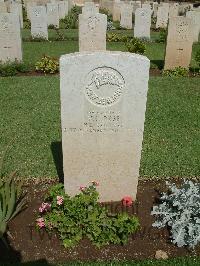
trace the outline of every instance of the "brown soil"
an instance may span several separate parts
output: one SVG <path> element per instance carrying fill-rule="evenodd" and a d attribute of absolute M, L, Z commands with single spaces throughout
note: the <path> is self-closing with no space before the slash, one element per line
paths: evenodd
<path fill-rule="evenodd" d="M 83 261 L 95 261 L 104 260 L 108 261 L 113 260 L 132 260 L 149 258 L 150 259 L 154 258 L 156 251 L 161 250 L 167 252 L 168 256 L 171 257 L 193 255 L 200 255 L 200 247 L 197 247 L 193 252 L 185 248 L 179 248 L 169 242 L 169 233 L 167 229 L 160 230 L 151 226 L 155 218 L 150 215 L 152 207 L 156 202 L 159 195 L 158 191 L 162 191 L 166 190 L 165 183 L 164 181 L 140 181 L 138 189 L 137 199 L 133 206 L 127 209 L 129 213 L 136 214 L 139 218 L 141 226 L 141 230 L 131 237 L 127 245 L 123 246 L 119 245 L 110 245 L 100 249 L 96 248 L 86 239 L 82 240 L 76 248 L 72 249 L 66 249 L 63 247 L 61 241 L 55 236 L 49 237 L 46 232 L 42 231 L 41 233 L 35 230 L 35 222 L 38 212 L 38 208 L 41 203 L 49 185 L 48 183 L 29 184 L 26 188 L 28 192 L 27 195 L 28 206 L 26 210 L 19 214 L 9 225 L 9 230 L 12 236 L 9 240 L 11 248 L 8 253 L 2 244 L 0 247 L 0 261 L 6 260 L 15 261 L 17 260 L 23 262 L 41 260 L 52 262 Z M 111 211 L 124 211 L 120 202 L 116 202 L 106 206 L 111 207 Z"/>

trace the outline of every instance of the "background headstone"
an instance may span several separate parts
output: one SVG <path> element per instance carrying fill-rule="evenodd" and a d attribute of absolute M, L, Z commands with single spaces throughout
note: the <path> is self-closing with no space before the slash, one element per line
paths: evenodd
<path fill-rule="evenodd" d="M 60 60 L 61 94 L 62 148 L 63 146 L 63 159 L 65 191 L 70 195 L 78 194 L 80 185 L 86 185 L 93 180 L 99 181 L 98 190 L 100 194 L 100 201 L 120 201 L 125 195 L 129 195 L 135 200 L 136 196 L 142 146 L 149 73 L 150 62 L 146 57 L 134 54 L 118 52 L 96 52 L 92 53 L 78 53 L 62 56 Z M 79 78 L 76 77 L 78 72 Z"/>
<path fill-rule="evenodd" d="M 12 62 L 16 60 L 18 61 L 22 61 L 22 54 L 21 41 L 20 24 L 19 17 L 14 13 L 0 13 L 0 61 L 4 63 L 9 61 Z"/>
<path fill-rule="evenodd" d="M 135 13 L 135 20 L 134 33 L 134 37 L 142 38 L 146 38 L 150 39 L 150 34 L 151 20 L 151 16 L 152 12 L 151 9 L 147 8 L 138 8 Z"/>
<path fill-rule="evenodd" d="M 188 68 L 191 60 L 192 46 L 193 43 L 192 38 L 192 27 L 191 20 L 188 18 L 181 16 L 177 17 L 171 17 L 169 21 L 168 32 L 166 49 L 165 58 L 165 64 L 164 69 L 172 69 L 176 67 L 181 67 Z"/>
<path fill-rule="evenodd" d="M 35 7 L 31 7 L 31 34 L 32 38 L 37 38 L 48 39 L 48 33 L 47 20 L 47 16 L 46 7 L 42 6 L 33 6 Z"/>
<path fill-rule="evenodd" d="M 132 29 L 133 25 L 132 19 L 133 15 L 133 7 L 128 3 L 123 3 L 121 6 L 121 11 L 120 26 L 127 29 Z"/>
<path fill-rule="evenodd" d="M 168 22 L 168 20 L 169 8 L 168 8 L 164 6 L 159 6 L 158 8 L 157 15 L 156 28 L 167 28 Z"/>
<path fill-rule="evenodd" d="M 119 0 L 115 0 L 113 4 L 113 21 L 120 21 L 121 8 L 122 2 Z"/>
<path fill-rule="evenodd" d="M 53 25 L 57 28 L 59 28 L 59 12 L 58 5 L 57 3 L 53 4 L 51 3 L 47 3 L 47 22 L 49 27 L 49 25 Z"/>
<path fill-rule="evenodd" d="M 79 17 L 79 51 L 91 51 L 106 50 L 106 40 L 107 20 L 107 16 L 103 14 L 95 13 L 87 13 L 85 14 L 80 14 Z"/>
<path fill-rule="evenodd" d="M 194 42 L 198 42 L 199 38 L 200 28 L 200 12 L 196 11 L 189 11 L 186 13 L 186 17 L 191 19 L 192 24 L 193 40 Z"/>

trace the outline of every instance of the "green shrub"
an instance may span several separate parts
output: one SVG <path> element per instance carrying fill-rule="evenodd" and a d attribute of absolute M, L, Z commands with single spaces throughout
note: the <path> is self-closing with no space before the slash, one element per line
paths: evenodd
<path fill-rule="evenodd" d="M 51 24 L 49 26 L 48 24 L 48 29 L 57 29 L 57 27 L 55 25 Z"/>
<path fill-rule="evenodd" d="M 65 194 L 63 185 L 59 184 L 52 187 L 47 196 L 39 209 L 40 213 L 40 216 L 37 220 L 37 228 L 44 228 L 50 233 L 55 231 L 57 232 L 65 247 L 74 247 L 82 238 L 86 237 L 89 239 L 98 247 L 112 243 L 115 244 L 123 244 L 127 243 L 129 235 L 135 232 L 139 227 L 139 220 L 134 216 L 130 216 L 126 213 L 114 214 L 110 215 L 107 209 L 97 202 L 99 194 L 96 190 L 96 183 L 92 181 L 92 184 L 87 187 L 81 187 L 81 192 L 75 196 L 71 197 Z"/>
<path fill-rule="evenodd" d="M 78 27 L 78 21 L 79 13 L 80 15 L 82 11 L 81 7 L 76 6 L 75 5 L 64 19 L 61 19 L 61 22 L 65 24 L 64 28 L 71 29 L 77 29 Z"/>
<path fill-rule="evenodd" d="M 56 35 L 55 41 L 64 41 L 65 39 L 65 37 L 63 33 L 60 29 L 56 28 L 58 29 L 55 29 Z"/>
<path fill-rule="evenodd" d="M 20 62 L 16 62 L 18 61 L 14 62 L 11 62 L 0 64 L 0 76 L 5 77 L 10 76 L 14 76 L 18 73 L 25 73 L 29 71 L 30 71 L 30 66 L 24 63 Z"/>
<path fill-rule="evenodd" d="M 189 74 L 189 69 L 181 67 L 176 67 L 176 68 L 168 70 L 163 70 L 162 73 L 163 76 L 176 77 L 187 77 Z"/>
<path fill-rule="evenodd" d="M 30 20 L 26 19 L 28 20 L 24 21 L 23 25 L 24 29 L 30 29 L 31 28 L 31 24 Z"/>
<path fill-rule="evenodd" d="M 104 8 L 100 8 L 99 13 L 107 15 L 107 21 L 113 21 L 113 19 L 112 15 L 109 11 L 108 9 Z"/>
<path fill-rule="evenodd" d="M 165 43 L 167 39 L 167 30 L 165 29 L 160 29 L 159 36 L 159 37 L 156 41 L 156 42 L 161 43 Z"/>
<path fill-rule="evenodd" d="M 25 207 L 26 202 L 21 190 L 21 185 L 16 185 L 14 181 L 12 174 L 8 179 L 7 177 L 5 181 L 0 180 L 0 240 L 2 240 L 7 246 L 7 243 L 5 239 L 5 234 L 7 233 L 8 229 L 8 222 L 12 220 L 18 213 L 22 211 Z"/>
<path fill-rule="evenodd" d="M 120 22 L 121 21 L 113 21 L 113 26 L 116 30 L 120 30 L 121 29 Z"/>
<path fill-rule="evenodd" d="M 35 66 L 36 71 L 41 72 L 47 74 L 47 73 L 51 74 L 58 73 L 59 71 L 59 64 L 58 59 L 54 58 L 44 55 L 41 60 L 36 63 Z"/>
<path fill-rule="evenodd" d="M 195 57 L 195 59 L 199 67 L 200 67 L 200 49 L 196 52 Z"/>
<path fill-rule="evenodd" d="M 115 33 L 107 33 L 107 37 L 106 35 L 107 39 L 107 41 L 110 42 L 121 42 L 122 40 L 120 36 Z"/>
<path fill-rule="evenodd" d="M 131 39 L 129 38 L 127 39 L 126 46 L 128 51 L 132 53 L 144 54 L 144 53 L 146 49 L 146 48 L 145 44 L 142 42 L 143 41 L 137 38 L 133 37 Z"/>

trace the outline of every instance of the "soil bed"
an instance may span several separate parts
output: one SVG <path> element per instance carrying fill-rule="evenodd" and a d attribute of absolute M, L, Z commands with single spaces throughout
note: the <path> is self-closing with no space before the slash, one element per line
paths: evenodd
<path fill-rule="evenodd" d="M 82 240 L 78 246 L 73 249 L 65 249 L 62 245 L 61 241 L 54 235 L 49 237 L 45 231 L 39 233 L 35 228 L 35 220 L 38 214 L 38 208 L 43 200 L 50 182 L 42 183 L 38 182 L 37 184 L 34 183 L 26 185 L 28 206 L 26 210 L 19 214 L 9 225 L 9 230 L 12 236 L 9 240 L 11 248 L 9 253 L 3 245 L 0 246 L 0 262 L 5 261 L 19 261 L 23 262 L 41 260 L 43 259 L 49 262 L 85 261 L 100 261 L 123 260 L 153 259 L 157 250 L 162 250 L 166 252 L 170 258 L 173 257 L 195 255 L 200 255 L 200 247 L 196 247 L 193 251 L 186 248 L 179 248 L 169 242 L 169 234 L 166 228 L 161 230 L 151 227 L 155 217 L 150 215 L 152 207 L 156 202 L 159 195 L 158 191 L 162 191 L 166 190 L 165 183 L 163 180 L 158 181 L 140 181 L 138 189 L 137 200 L 132 207 L 127 208 L 127 211 L 131 214 L 136 214 L 139 218 L 141 227 L 140 231 L 130 237 L 128 244 L 124 246 L 118 245 L 110 245 L 99 249 L 92 245 L 91 242 L 86 239 Z M 113 212 L 118 211 L 125 211 L 120 202 L 114 202 L 111 204 L 106 204 L 109 209 Z"/>

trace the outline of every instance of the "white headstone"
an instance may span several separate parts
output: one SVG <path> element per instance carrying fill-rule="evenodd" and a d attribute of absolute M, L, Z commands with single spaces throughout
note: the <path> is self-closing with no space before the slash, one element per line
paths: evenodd
<path fill-rule="evenodd" d="M 42 6 L 33 6 L 35 7 L 31 7 L 31 32 L 32 38 L 37 38 L 48 39 L 48 33 L 47 20 L 47 16 L 46 7 Z"/>
<path fill-rule="evenodd" d="M 113 3 L 113 21 L 120 21 L 120 17 L 121 9 L 122 2 L 119 0 L 115 0 Z"/>
<path fill-rule="evenodd" d="M 92 2 L 86 2 L 83 7 L 82 10 L 82 14 L 86 16 L 88 16 L 92 14 L 92 15 L 98 13 L 99 13 L 99 8 Z"/>
<path fill-rule="evenodd" d="M 169 7 L 169 17 L 175 17 L 179 15 L 179 4 L 177 3 L 173 3 L 175 4 L 171 4 Z"/>
<path fill-rule="evenodd" d="M 87 14 L 80 14 L 79 17 L 79 51 L 91 51 L 106 50 L 106 39 L 107 21 L 107 17 L 106 15 L 97 13 L 91 14 L 85 13 Z"/>
<path fill-rule="evenodd" d="M 0 13 L 6 13 L 7 11 L 7 7 L 6 3 L 2 2 L 0 4 Z"/>
<path fill-rule="evenodd" d="M 135 20 L 134 33 L 134 37 L 143 38 L 149 38 L 150 40 L 150 34 L 151 20 L 151 16 L 152 12 L 151 9 L 147 8 L 138 8 L 135 13 Z"/>
<path fill-rule="evenodd" d="M 59 12 L 58 5 L 57 3 L 53 4 L 51 3 L 47 3 L 47 17 L 48 27 L 49 25 L 53 25 L 57 28 L 59 28 Z"/>
<path fill-rule="evenodd" d="M 146 57 L 139 55 L 129 53 L 115 52 L 96 52 L 92 53 L 78 53 L 65 55 L 60 58 L 61 101 L 62 141 L 65 191 L 70 195 L 78 194 L 80 185 L 86 185 L 93 180 L 100 182 L 98 188 L 100 195 L 100 201 L 119 201 L 125 196 L 130 195 L 135 201 L 137 190 L 144 126 L 146 104 L 148 87 L 149 71 L 150 62 Z M 77 72 L 79 76 L 77 79 Z"/>
<path fill-rule="evenodd" d="M 128 3 L 123 3 L 121 6 L 121 13 L 120 26 L 127 29 L 132 29 L 133 25 L 132 21 L 133 13 L 133 7 Z"/>
<path fill-rule="evenodd" d="M 68 12 L 68 10 L 66 10 L 66 6 L 65 1 L 60 1 L 58 2 L 59 14 L 59 19 L 64 19 Z"/>
<path fill-rule="evenodd" d="M 16 13 L 19 18 L 20 22 L 20 25 L 22 29 L 23 27 L 23 15 L 22 8 L 22 4 L 18 3 L 14 3 L 14 1 L 11 5 L 10 3 L 10 7 L 9 9 L 11 10 L 8 10 L 12 13 Z"/>
<path fill-rule="evenodd" d="M 199 38 L 200 28 L 200 12 L 196 11 L 189 11 L 186 13 L 186 17 L 191 19 L 192 23 L 192 27 L 193 39 L 194 42 L 198 42 Z"/>
<path fill-rule="evenodd" d="M 183 16 L 178 16 L 180 17 L 171 17 L 169 20 L 168 32 L 166 49 L 165 58 L 165 64 L 164 69 L 172 69 L 176 67 L 181 67 L 188 68 L 191 60 L 192 46 L 193 43 L 192 38 L 192 24 L 190 19 Z"/>
<path fill-rule="evenodd" d="M 21 62 L 22 58 L 21 37 L 20 28 L 20 24 L 18 16 L 14 13 L 0 13 L 0 61 L 4 63 L 9 61 L 12 62 L 16 60 Z"/>
<path fill-rule="evenodd" d="M 168 20 L 169 8 L 168 8 L 164 6 L 159 6 L 158 8 L 157 15 L 156 28 L 167 28 L 168 22 Z"/>

